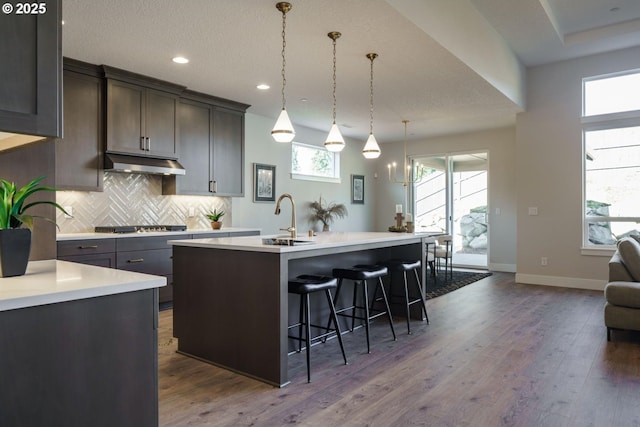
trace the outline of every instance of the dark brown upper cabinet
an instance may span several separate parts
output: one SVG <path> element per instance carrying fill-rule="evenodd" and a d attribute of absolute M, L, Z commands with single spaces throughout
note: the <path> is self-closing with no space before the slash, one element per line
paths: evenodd
<path fill-rule="evenodd" d="M 33 14 L 0 13 L 0 56 L 2 65 L 0 67 L 0 131 L 4 132 L 49 137 L 61 137 L 63 132 L 62 117 L 62 98 L 61 94 L 62 82 L 61 0 L 49 0 L 40 2 L 46 7 L 45 13 Z M 42 138 L 32 138 L 28 140 L 23 138 L 27 142 Z"/>
<path fill-rule="evenodd" d="M 111 67 L 103 66 L 107 80 L 106 119 L 106 151 L 110 152 L 152 157 L 176 159 L 178 157 L 179 129 L 177 114 L 179 96 L 185 88 L 174 84 L 157 80 Z"/>
<path fill-rule="evenodd" d="M 64 138 L 56 140 L 56 187 L 62 190 L 103 191 L 103 161 L 102 152 L 104 148 L 103 143 L 103 81 L 101 70 L 96 66 L 65 58 L 64 63 L 64 125 L 65 131 Z"/>
<path fill-rule="evenodd" d="M 184 91 L 178 107 L 178 111 L 180 139 L 179 160 L 187 172 L 185 176 L 163 176 L 163 194 L 234 196 L 244 196 L 244 116 L 248 105 L 191 91 Z"/>
<path fill-rule="evenodd" d="M 213 115 L 213 137 L 211 178 L 213 182 L 212 188 L 217 196 L 244 196 L 244 113 L 214 106 Z"/>

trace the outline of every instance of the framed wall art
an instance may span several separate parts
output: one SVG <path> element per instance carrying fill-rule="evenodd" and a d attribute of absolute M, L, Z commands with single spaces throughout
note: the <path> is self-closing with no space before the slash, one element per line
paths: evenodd
<path fill-rule="evenodd" d="M 364 204 L 365 179 L 364 175 L 351 175 L 351 204 Z"/>
<path fill-rule="evenodd" d="M 275 165 L 270 165 L 254 163 L 254 202 L 275 202 L 275 186 L 276 184 L 275 179 Z"/>

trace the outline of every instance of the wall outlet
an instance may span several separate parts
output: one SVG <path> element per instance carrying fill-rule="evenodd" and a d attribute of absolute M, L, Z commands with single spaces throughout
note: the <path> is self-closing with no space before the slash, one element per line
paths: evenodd
<path fill-rule="evenodd" d="M 68 213 L 64 214 L 64 218 L 68 219 L 72 219 L 73 217 L 73 207 L 71 206 L 63 206 L 64 210 Z"/>
<path fill-rule="evenodd" d="M 195 215 L 195 208 L 191 207 L 189 207 L 188 210 L 188 217 L 194 217 Z"/>
<path fill-rule="evenodd" d="M 541 257 L 541 261 L 540 262 L 542 266 L 546 266 L 548 265 L 548 261 L 547 257 Z"/>

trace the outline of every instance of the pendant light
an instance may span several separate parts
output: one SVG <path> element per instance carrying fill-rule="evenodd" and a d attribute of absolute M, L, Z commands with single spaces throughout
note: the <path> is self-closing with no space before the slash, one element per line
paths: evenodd
<path fill-rule="evenodd" d="M 333 123 L 324 145 L 327 150 L 331 152 L 341 152 L 345 146 L 345 143 L 340 131 L 336 123 L 336 41 L 342 34 L 334 31 L 327 34 L 333 41 Z"/>
<path fill-rule="evenodd" d="M 286 37 L 285 39 L 286 19 L 286 13 L 291 10 L 292 6 L 289 2 L 280 2 L 276 4 L 276 8 L 282 13 L 282 49 L 281 53 L 282 57 L 282 69 L 281 73 L 282 77 L 282 110 L 271 133 L 275 141 L 286 143 L 291 142 L 295 136 L 295 132 L 292 125 L 286 110 L 285 89 L 286 84 L 285 71 L 285 66 L 286 64 L 285 57 Z"/>
<path fill-rule="evenodd" d="M 374 59 L 378 56 L 376 53 L 369 53 L 365 56 L 371 61 L 370 82 L 370 134 L 367 140 L 362 152 L 364 157 L 368 159 L 374 159 L 379 157 L 381 153 L 380 148 L 373 134 L 373 67 L 373 63 Z"/>

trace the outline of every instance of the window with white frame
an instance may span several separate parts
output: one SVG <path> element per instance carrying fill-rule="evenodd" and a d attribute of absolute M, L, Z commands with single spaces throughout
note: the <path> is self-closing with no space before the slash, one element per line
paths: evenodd
<path fill-rule="evenodd" d="M 583 114 L 582 121 L 583 141 L 584 181 L 583 202 L 584 210 L 583 247 L 599 248 L 613 247 L 620 238 L 633 234 L 640 234 L 640 70 L 629 72 L 583 79 Z"/>
<path fill-rule="evenodd" d="M 291 170 L 292 178 L 297 179 L 310 180 L 340 183 L 340 153 L 336 152 L 330 152 L 323 147 L 294 142 L 291 144 Z"/>

